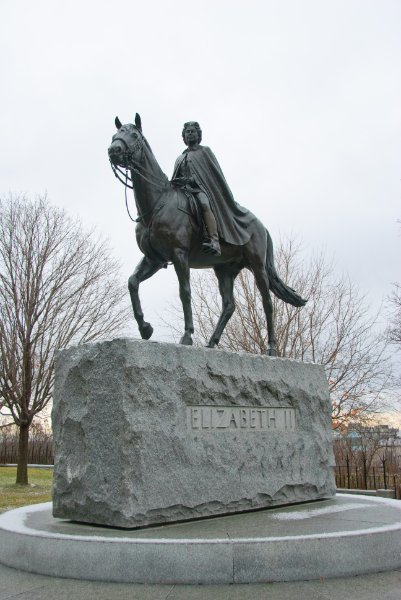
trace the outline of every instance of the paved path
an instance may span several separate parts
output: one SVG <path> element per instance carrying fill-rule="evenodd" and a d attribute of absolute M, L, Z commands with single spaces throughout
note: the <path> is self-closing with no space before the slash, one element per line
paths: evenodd
<path fill-rule="evenodd" d="M 320 581 L 242 585 L 207 585 L 203 586 L 177 585 L 151 585 L 103 583 L 54 578 L 17 571 L 0 565 L 0 600 L 208 600 L 401 600 L 401 570 L 371 575 Z"/>

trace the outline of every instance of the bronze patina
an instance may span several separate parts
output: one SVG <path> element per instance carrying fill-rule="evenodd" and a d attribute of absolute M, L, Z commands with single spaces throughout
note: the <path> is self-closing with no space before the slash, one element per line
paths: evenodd
<path fill-rule="evenodd" d="M 185 324 L 181 344 L 191 345 L 194 330 L 191 303 L 190 268 L 214 268 L 222 298 L 222 312 L 207 347 L 214 347 L 218 344 L 225 327 L 235 309 L 233 291 L 235 278 L 244 267 L 253 272 L 262 300 L 267 323 L 269 356 L 276 356 L 273 310 L 270 292 L 291 305 L 301 307 L 307 302 L 280 279 L 274 266 L 273 245 L 268 231 L 252 213 L 236 203 L 215 156 L 209 148 L 200 144 L 202 133 L 198 123 L 192 120 L 184 125 L 183 138 L 187 148 L 177 160 L 171 182 L 162 171 L 142 131 L 141 120 L 137 113 L 134 124 L 123 125 L 116 117 L 117 131 L 108 150 L 110 162 L 117 177 L 127 185 L 133 188 L 138 215 L 136 230 L 137 243 L 144 256 L 129 279 L 128 285 L 134 314 L 142 339 L 149 339 L 153 332 L 152 326 L 145 321 L 139 297 L 139 285 L 168 263 L 172 263 L 177 274 Z M 130 173 L 126 177 L 122 169 Z"/>

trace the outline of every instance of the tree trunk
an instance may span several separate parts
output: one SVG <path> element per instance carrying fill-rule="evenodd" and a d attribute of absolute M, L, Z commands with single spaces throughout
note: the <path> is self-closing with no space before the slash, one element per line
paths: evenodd
<path fill-rule="evenodd" d="M 28 449 L 29 429 L 29 425 L 21 425 L 19 429 L 18 461 L 16 483 L 26 485 L 28 484 L 28 471 L 27 467 L 28 463 Z"/>

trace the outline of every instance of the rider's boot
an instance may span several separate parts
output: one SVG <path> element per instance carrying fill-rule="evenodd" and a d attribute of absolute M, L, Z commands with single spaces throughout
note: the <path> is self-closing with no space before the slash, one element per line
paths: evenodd
<path fill-rule="evenodd" d="M 210 236 L 210 240 L 208 242 L 204 242 L 202 245 L 203 251 L 208 254 L 212 254 L 217 256 L 221 255 L 221 249 L 218 236 L 217 235 L 215 236 Z"/>
<path fill-rule="evenodd" d="M 210 241 L 202 243 L 202 248 L 205 253 L 216 255 L 221 255 L 221 251 L 218 234 L 216 221 L 212 211 L 210 210 L 204 210 L 203 216 L 205 223 L 210 239 Z"/>

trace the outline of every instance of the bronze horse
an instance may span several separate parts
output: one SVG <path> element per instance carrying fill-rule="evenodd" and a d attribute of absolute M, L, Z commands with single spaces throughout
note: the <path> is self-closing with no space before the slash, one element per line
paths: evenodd
<path fill-rule="evenodd" d="M 274 266 L 273 245 L 269 232 L 255 216 L 249 226 L 250 239 L 245 245 L 237 246 L 221 241 L 221 256 L 205 254 L 202 249 L 202 226 L 191 198 L 184 191 L 173 186 L 158 164 L 149 145 L 142 132 L 141 121 L 137 113 L 134 124 L 122 125 L 117 116 L 115 120 L 117 131 L 108 150 L 110 161 L 116 176 L 127 186 L 133 188 L 138 216 L 136 230 L 137 243 L 144 256 L 129 279 L 128 284 L 134 314 L 142 339 L 149 339 L 153 332 L 152 326 L 145 321 L 139 297 L 139 284 L 149 278 L 169 262 L 173 263 L 179 282 L 179 291 L 185 319 L 185 331 L 179 343 L 191 346 L 194 330 L 191 303 L 190 268 L 213 268 L 217 278 L 222 299 L 222 312 L 208 344 L 211 349 L 218 344 L 225 327 L 235 309 L 233 291 L 235 278 L 244 267 L 253 272 L 262 300 L 267 323 L 268 339 L 268 355 L 276 356 L 273 310 L 270 290 L 280 299 L 294 306 L 301 307 L 307 302 L 280 279 Z M 125 181 L 122 169 L 126 169 Z"/>

